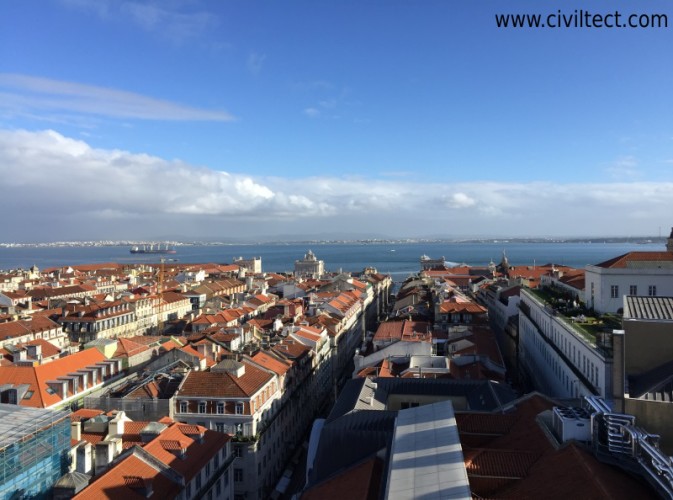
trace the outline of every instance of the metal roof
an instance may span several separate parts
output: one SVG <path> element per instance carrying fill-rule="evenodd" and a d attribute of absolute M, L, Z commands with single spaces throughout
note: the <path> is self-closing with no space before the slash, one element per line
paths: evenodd
<path fill-rule="evenodd" d="M 390 465 L 385 498 L 390 500 L 433 499 L 471 499 L 472 495 L 465 465 L 464 458 L 452 405 L 450 400 L 438 403 L 401 410 L 396 421 L 390 459 Z"/>
<path fill-rule="evenodd" d="M 673 320 L 673 297 L 647 296 L 626 296 L 623 319 L 658 320 L 665 320 L 669 321 Z"/>
<path fill-rule="evenodd" d="M 53 427 L 56 423 L 69 418 L 69 412 L 25 407 L 11 404 L 6 404 L 0 403 L 0 450 L 3 450 L 17 442 L 33 437 L 36 433 Z"/>

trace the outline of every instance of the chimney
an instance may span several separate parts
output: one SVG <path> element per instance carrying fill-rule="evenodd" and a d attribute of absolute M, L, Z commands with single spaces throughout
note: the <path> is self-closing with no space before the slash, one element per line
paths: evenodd
<path fill-rule="evenodd" d="M 71 422 L 71 439 L 78 442 L 82 440 L 81 433 L 81 424 L 80 420 L 75 422 Z"/>
<path fill-rule="evenodd" d="M 114 418 L 109 421 L 108 426 L 108 435 L 111 437 L 116 436 L 120 436 L 124 434 L 124 427 L 125 415 L 123 411 L 118 411 Z"/>
<path fill-rule="evenodd" d="M 95 474 L 97 475 L 105 471 L 108 465 L 113 461 L 114 457 L 114 443 L 110 441 L 101 441 L 96 444 L 95 449 Z"/>
<path fill-rule="evenodd" d="M 27 348 L 27 352 L 30 357 L 34 359 L 41 360 L 42 357 L 41 352 L 41 345 L 27 345 L 26 348 Z"/>
<path fill-rule="evenodd" d="M 125 485 L 138 494 L 143 497 L 147 498 L 151 497 L 153 493 L 152 482 L 152 478 L 145 478 L 138 476 L 123 476 L 124 481 Z"/>
<path fill-rule="evenodd" d="M 93 466 L 92 461 L 92 454 L 93 448 L 91 444 L 87 442 L 87 443 L 81 445 L 77 448 L 76 455 L 76 471 L 82 473 L 87 474 L 91 474 Z"/>

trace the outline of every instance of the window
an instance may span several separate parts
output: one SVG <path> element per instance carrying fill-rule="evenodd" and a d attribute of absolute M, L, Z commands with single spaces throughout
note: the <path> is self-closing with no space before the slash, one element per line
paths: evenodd
<path fill-rule="evenodd" d="M 204 402 L 199 402 L 198 409 L 199 413 L 206 413 L 206 403 Z"/>
<path fill-rule="evenodd" d="M 237 468 L 235 468 L 234 471 L 234 481 L 237 482 L 242 482 L 243 480 L 243 469 Z"/>
<path fill-rule="evenodd" d="M 619 296 L 619 288 L 617 285 L 613 285 L 610 287 L 611 293 L 611 298 L 618 298 Z"/>
<path fill-rule="evenodd" d="M 635 285 L 630 285 L 629 290 L 629 295 L 635 296 L 636 294 L 637 296 L 637 286 Z"/>
<path fill-rule="evenodd" d="M 652 285 L 651 284 L 648 288 L 648 295 L 651 296 L 655 296 L 657 295 L 656 286 Z"/>
<path fill-rule="evenodd" d="M 195 486 L 197 491 L 201 489 L 201 472 L 199 471 L 196 476 L 196 482 Z"/>
<path fill-rule="evenodd" d="M 217 413 L 220 414 L 224 414 L 225 412 L 225 406 L 223 402 L 219 402 L 218 404 L 217 402 Z"/>
<path fill-rule="evenodd" d="M 188 411 L 188 403 L 184 401 L 180 402 L 180 412 L 183 413 L 187 413 Z"/>
<path fill-rule="evenodd" d="M 241 458 L 243 454 L 243 447 L 241 446 L 234 446 L 234 456 L 237 458 Z"/>
<path fill-rule="evenodd" d="M 243 403 L 239 402 L 237 402 L 235 407 L 235 411 L 237 415 L 242 415 L 244 412 L 244 407 Z"/>
<path fill-rule="evenodd" d="M 225 424 L 223 423 L 216 423 L 216 431 L 219 432 L 223 433 L 226 432 L 225 429 Z"/>
<path fill-rule="evenodd" d="M 205 467 L 205 475 L 207 479 L 210 476 L 211 472 L 211 466 L 210 462 L 208 462 Z"/>

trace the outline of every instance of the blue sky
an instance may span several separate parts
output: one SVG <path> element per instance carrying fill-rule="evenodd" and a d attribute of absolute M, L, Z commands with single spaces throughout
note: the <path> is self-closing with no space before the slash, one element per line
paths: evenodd
<path fill-rule="evenodd" d="M 184 236 L 245 236 L 341 233 L 414 236 L 655 234 L 673 224 L 673 64 L 670 54 L 673 29 L 497 29 L 494 13 L 572 13 L 576 7 L 595 12 L 664 13 L 673 25 L 671 2 L 527 2 L 511 0 L 270 2 L 216 1 L 32 0 L 0 3 L 0 172 L 9 191 L 0 208 L 25 212 L 31 224 L 10 223 L 2 240 Z"/>

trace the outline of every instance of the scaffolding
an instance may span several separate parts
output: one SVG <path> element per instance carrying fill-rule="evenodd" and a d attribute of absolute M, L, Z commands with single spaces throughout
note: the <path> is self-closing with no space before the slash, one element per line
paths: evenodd
<path fill-rule="evenodd" d="M 0 404 L 0 500 L 15 498 L 30 498 L 41 499 L 51 498 L 52 485 L 67 471 L 70 445 L 70 425 L 69 412 L 63 411 L 28 408 L 10 404 Z"/>

